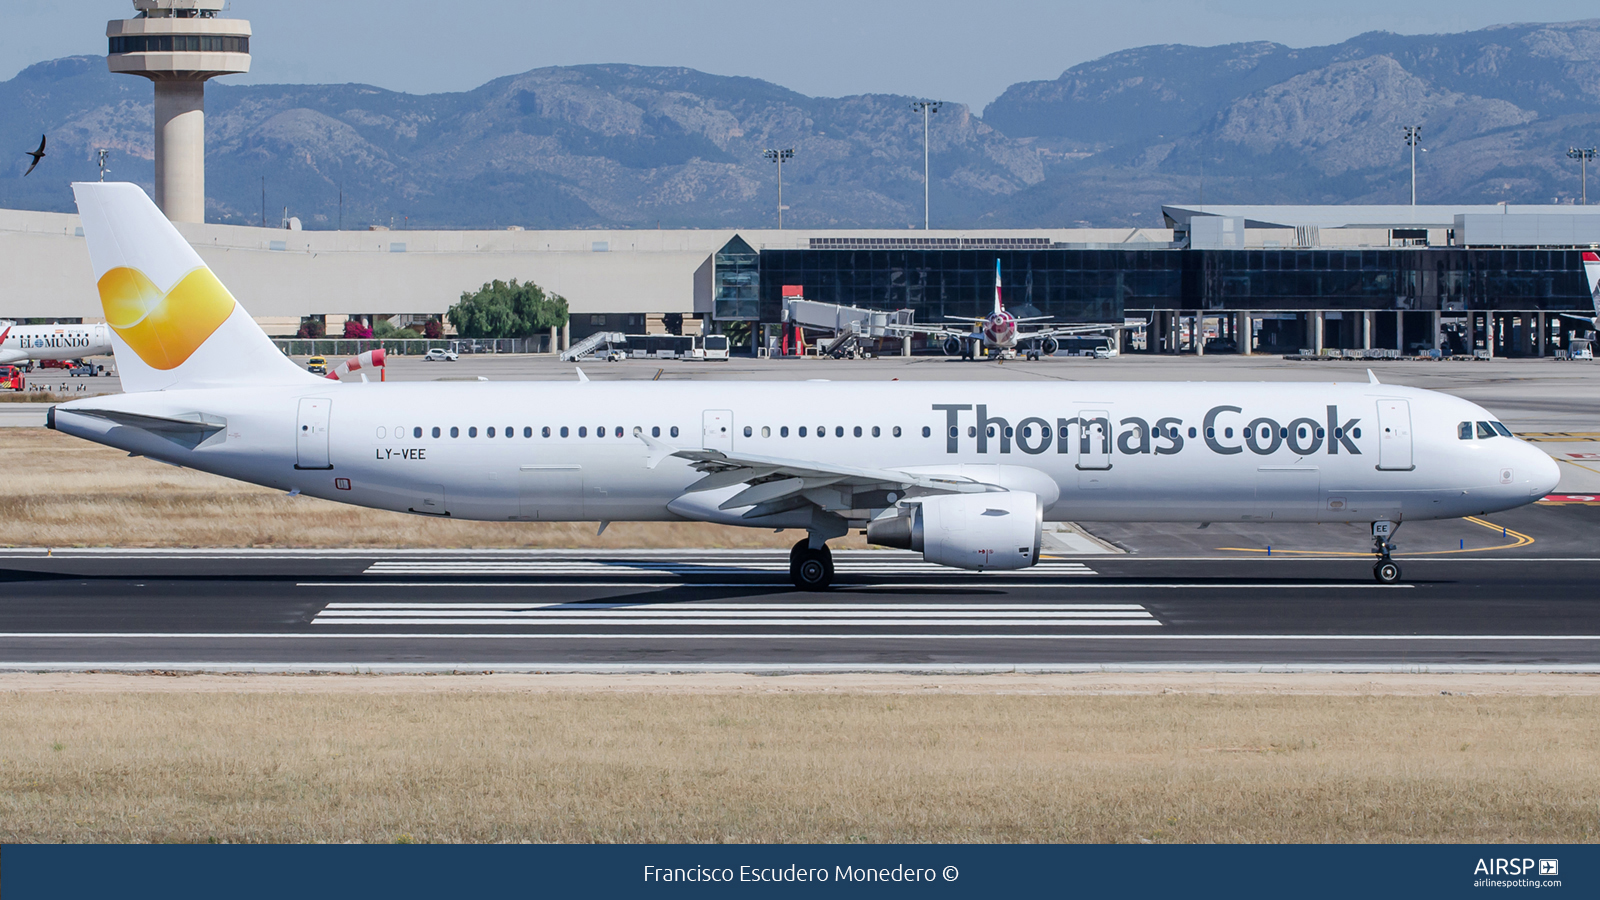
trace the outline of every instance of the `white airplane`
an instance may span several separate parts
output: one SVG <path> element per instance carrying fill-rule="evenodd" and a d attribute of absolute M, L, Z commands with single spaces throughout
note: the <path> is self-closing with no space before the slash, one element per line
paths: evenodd
<path fill-rule="evenodd" d="M 126 393 L 71 401 L 50 409 L 50 428 L 144 456 L 298 494 L 420 515 L 487 520 L 696 521 L 807 532 L 791 551 L 791 578 L 801 589 L 825 589 L 834 571 L 826 541 L 863 528 L 873 544 L 919 551 L 927 561 L 972 570 L 1023 569 L 1039 561 L 1042 521 L 1247 522 L 1373 522 L 1376 578 L 1397 581 L 1391 530 L 1404 521 L 1486 514 L 1532 503 L 1557 485 L 1557 464 L 1474 403 L 1430 391 L 1379 384 L 866 382 L 591 382 L 581 375 L 569 383 L 335 382 L 309 375 L 283 356 L 137 185 L 87 182 L 73 185 Z"/>
<path fill-rule="evenodd" d="M 992 312 L 986 317 L 954 320 L 970 323 L 968 327 L 962 329 L 936 325 L 890 325 L 887 329 L 899 334 L 924 334 L 945 339 L 944 350 L 947 355 L 959 355 L 964 359 L 976 359 L 979 346 L 988 350 L 993 358 L 1014 358 L 1018 347 L 1022 345 L 1029 359 L 1052 355 L 1059 349 L 1058 337 L 1120 331 L 1127 325 L 1085 325 L 1054 327 L 1025 332 L 1018 330 L 1019 323 L 1048 320 L 1051 316 L 1017 317 L 1005 309 L 1002 296 L 1001 263 L 997 258 L 994 303 Z"/>
<path fill-rule="evenodd" d="M 0 364 L 11 364 L 31 360 L 64 360 L 111 354 L 113 350 L 109 330 L 104 324 L 22 325 L 0 322 Z"/>

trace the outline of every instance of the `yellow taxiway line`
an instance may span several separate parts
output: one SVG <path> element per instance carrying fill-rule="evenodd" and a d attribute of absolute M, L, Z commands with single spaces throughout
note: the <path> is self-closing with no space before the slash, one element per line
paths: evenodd
<path fill-rule="evenodd" d="M 1535 543 L 1535 539 L 1529 535 L 1497 525 L 1481 518 L 1469 516 L 1464 520 L 1492 530 L 1501 530 L 1505 536 L 1514 538 L 1514 542 L 1495 546 L 1468 548 L 1453 550 L 1421 551 L 1393 554 L 1397 556 L 1430 556 L 1472 552 L 1474 553 L 1523 547 Z M 1329 551 L 1307 550 L 1276 550 L 1271 552 L 1275 554 L 1356 557 L 1374 557 L 1374 552 Z M 1221 547 L 1217 550 L 1252 553 L 1267 554 L 1269 550 L 1261 548 Z"/>

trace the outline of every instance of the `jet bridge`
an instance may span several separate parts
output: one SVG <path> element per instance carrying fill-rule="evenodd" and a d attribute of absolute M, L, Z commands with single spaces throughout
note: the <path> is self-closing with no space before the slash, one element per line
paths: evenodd
<path fill-rule="evenodd" d="M 822 354 L 830 355 L 852 352 L 866 342 L 887 338 L 902 339 L 888 326 L 912 324 L 913 312 L 908 309 L 889 311 L 868 309 L 806 300 L 800 297 L 785 297 L 783 301 L 783 320 L 785 325 L 831 332 L 833 337 L 824 339 L 819 344 Z"/>

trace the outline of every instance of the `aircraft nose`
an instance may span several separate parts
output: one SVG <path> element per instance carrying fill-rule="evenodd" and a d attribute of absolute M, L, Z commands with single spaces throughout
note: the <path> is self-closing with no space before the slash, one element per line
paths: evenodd
<path fill-rule="evenodd" d="M 1520 448 L 1527 457 L 1525 465 L 1529 474 L 1529 495 L 1542 497 L 1553 491 L 1557 486 L 1561 478 L 1560 468 L 1556 461 L 1536 446 L 1524 443 Z"/>

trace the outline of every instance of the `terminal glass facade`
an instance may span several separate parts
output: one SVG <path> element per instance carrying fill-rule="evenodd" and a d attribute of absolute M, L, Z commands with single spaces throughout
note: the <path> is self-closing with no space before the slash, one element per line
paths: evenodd
<path fill-rule="evenodd" d="M 873 309 L 912 309 L 917 323 L 984 316 L 992 310 L 996 259 L 1000 260 L 1005 306 L 1018 316 L 1051 316 L 1057 322 L 1121 322 L 1125 315 L 1149 310 L 1236 311 L 1386 310 L 1393 311 L 1584 311 L 1593 309 L 1578 250 L 1419 248 L 1415 249 L 1105 250 L 1042 249 L 1010 250 L 826 249 L 768 250 L 759 254 L 759 273 L 752 282 L 739 275 L 722 276 L 725 251 L 718 254 L 718 318 L 723 318 L 724 299 L 759 291 L 759 320 L 780 322 L 783 288 L 798 285 L 806 299 Z"/>
<path fill-rule="evenodd" d="M 1419 249 L 1175 251 L 1189 258 L 1181 301 L 1162 308 L 1213 310 L 1532 310 L 1571 311 L 1592 309 L 1578 250 L 1552 250 L 1423 248 Z"/>
<path fill-rule="evenodd" d="M 1019 316 L 1052 316 L 1058 322 L 1122 322 L 1124 309 L 1175 306 L 1182 291 L 1184 253 L 1158 250 L 922 250 L 811 249 L 805 250 L 767 250 L 760 254 L 762 321 L 780 321 L 784 286 L 799 286 L 806 299 L 873 309 L 912 309 L 917 322 L 986 316 L 993 309 L 996 260 L 1000 262 L 1005 308 Z"/>
<path fill-rule="evenodd" d="M 762 257 L 742 238 L 736 236 L 715 254 L 713 262 L 713 318 L 720 321 L 753 321 L 760 318 L 760 289 L 762 278 Z"/>

